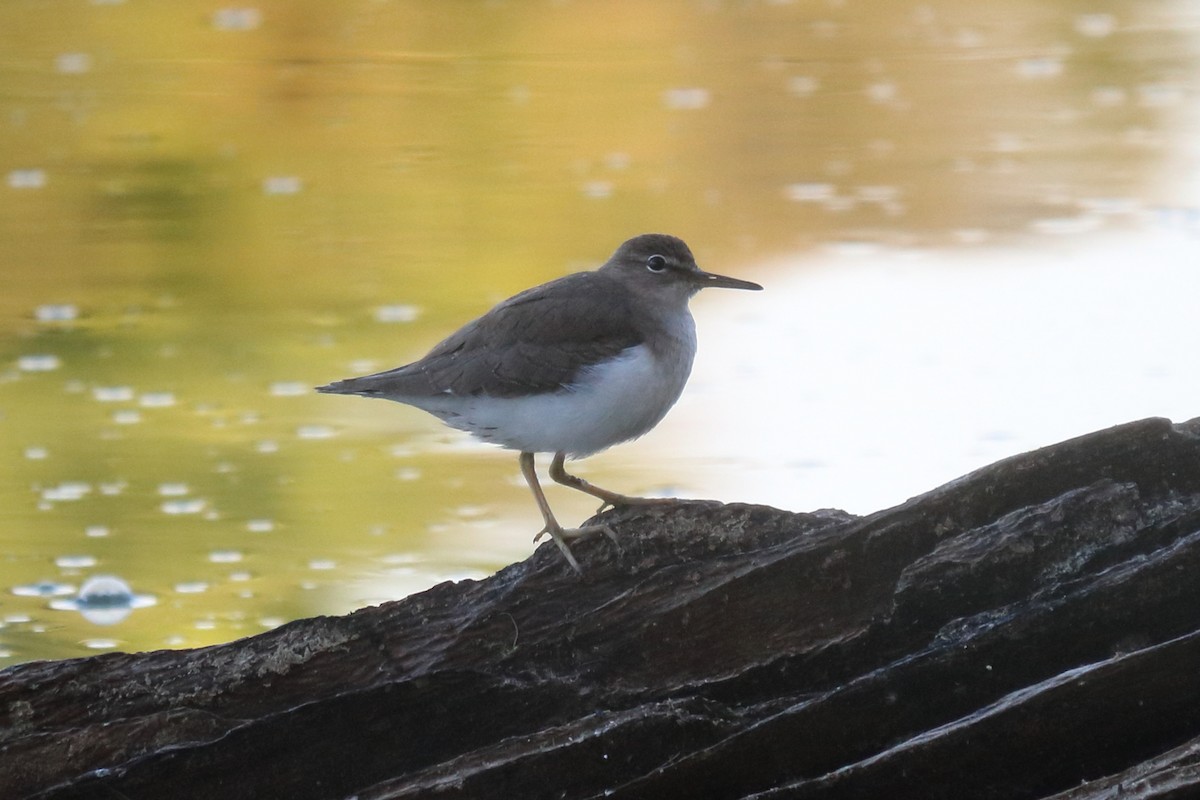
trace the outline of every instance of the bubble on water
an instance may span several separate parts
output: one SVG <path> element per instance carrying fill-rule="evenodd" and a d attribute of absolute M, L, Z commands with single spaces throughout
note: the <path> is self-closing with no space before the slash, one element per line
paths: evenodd
<path fill-rule="evenodd" d="M 454 513 L 461 517 L 468 518 L 475 518 L 480 517 L 486 514 L 488 510 L 485 506 L 467 505 L 463 505 L 455 509 Z"/>
<path fill-rule="evenodd" d="M 217 626 L 216 621 L 211 619 L 201 619 L 194 622 L 194 627 L 198 630 L 214 630 Z"/>
<path fill-rule="evenodd" d="M 172 500 L 163 502 L 160 507 L 161 511 L 169 515 L 189 515 L 198 514 L 204 511 L 208 505 L 206 500 L 198 498 Z"/>
<path fill-rule="evenodd" d="M 407 467 L 396 470 L 394 474 L 397 479 L 403 481 L 414 481 L 420 479 L 422 474 L 420 469 L 413 467 Z"/>
<path fill-rule="evenodd" d="M 62 569 L 73 569 L 88 568 L 96 565 L 97 561 L 96 557 L 84 554 L 70 554 L 56 557 L 54 563 Z"/>
<path fill-rule="evenodd" d="M 1047 79 L 1060 76 L 1064 69 L 1064 63 L 1061 57 L 1055 56 L 1043 56 L 1023 59 L 1017 62 L 1016 71 L 1018 76 L 1025 79 Z"/>
<path fill-rule="evenodd" d="M 591 199 L 606 199 L 612 196 L 615 188 L 613 182 L 605 180 L 592 180 L 584 183 L 581 188 L 583 195 Z"/>
<path fill-rule="evenodd" d="M 237 563 L 242 561 L 244 557 L 242 552 L 234 550 L 217 550 L 209 553 L 208 560 L 213 563 Z"/>
<path fill-rule="evenodd" d="M 132 409 L 123 409 L 113 412 L 111 419 L 115 424 L 124 425 L 133 425 L 142 422 L 142 417 L 139 411 Z"/>
<path fill-rule="evenodd" d="M 335 428 L 327 425 L 313 424 L 302 426 L 297 430 L 297 435 L 299 439 L 314 440 L 333 438 L 336 434 Z"/>
<path fill-rule="evenodd" d="M 35 319 L 40 322 L 67 322 L 76 320 L 79 315 L 79 311 L 76 305 L 70 304 L 45 304 L 35 308 Z"/>
<path fill-rule="evenodd" d="M 43 446 L 30 446 L 25 448 L 24 453 L 25 458 L 29 460 L 45 460 L 48 456 L 48 449 Z"/>
<path fill-rule="evenodd" d="M 116 496 L 122 494 L 128 484 L 120 480 L 115 482 L 106 482 L 99 485 L 101 494 L 107 496 Z"/>
<path fill-rule="evenodd" d="M 533 94 L 530 88 L 524 84 L 511 87 L 508 91 L 508 96 L 511 102 L 517 105 L 526 105 L 531 99 Z"/>
<path fill-rule="evenodd" d="M 117 607 L 129 607 L 134 599 L 131 587 L 123 580 L 114 576 L 96 576 L 87 580 L 80 591 L 77 602 L 80 607 L 98 608 Z"/>
<path fill-rule="evenodd" d="M 176 399 L 174 394 L 170 392 L 148 392 L 142 394 L 139 400 L 139 405 L 148 408 L 160 408 L 171 407 L 176 404 Z"/>
<path fill-rule="evenodd" d="M 177 497 L 189 494 L 191 490 L 187 483 L 180 482 L 160 483 L 157 488 L 157 492 L 160 496 L 167 497 Z"/>
<path fill-rule="evenodd" d="M 230 31 L 246 31 L 258 28 L 261 23 L 262 15 L 259 9 L 252 7 L 231 7 L 216 10 L 212 16 L 213 27 L 219 30 Z"/>
<path fill-rule="evenodd" d="M 110 625 L 125 619 L 133 609 L 154 606 L 158 599 L 152 595 L 134 593 L 129 584 L 121 578 L 110 575 L 98 575 L 90 578 L 83 583 L 76 598 L 52 600 L 49 607 L 59 610 L 77 610 L 87 621 L 100 625 Z"/>
<path fill-rule="evenodd" d="M 61 367 L 61 360 L 58 356 L 50 354 L 32 354 L 18 357 L 17 365 L 19 370 L 26 372 L 43 372 L 56 370 Z"/>
<path fill-rule="evenodd" d="M 663 93 L 663 102 L 666 108 L 673 110 L 698 110 L 707 107 L 711 100 L 711 94 L 708 89 L 697 87 L 682 87 L 670 89 Z"/>
<path fill-rule="evenodd" d="M 99 650 L 113 650 L 119 647 L 120 642 L 116 639 L 102 638 L 87 638 L 81 640 L 81 644 L 88 649 Z M 96 624 L 112 624 L 120 620 L 114 620 L 111 622 L 99 622 Z M 123 618 L 127 613 L 120 616 Z M 85 613 L 86 618 L 89 615 Z"/>
<path fill-rule="evenodd" d="M 1088 13 L 1079 15 L 1075 18 L 1074 25 L 1076 31 L 1082 35 L 1095 38 L 1110 36 L 1117 29 L 1117 21 L 1114 15 L 1107 13 Z"/>
<path fill-rule="evenodd" d="M 391 304 L 378 307 L 375 311 L 375 320 L 382 323 L 406 323 L 414 321 L 418 318 L 420 310 L 417 306 L 408 304 Z"/>
<path fill-rule="evenodd" d="M 9 172 L 7 176 L 7 182 L 10 188 L 17 189 L 39 189 L 44 187 L 46 183 L 46 174 L 44 170 L 36 168 L 27 168 L 25 169 L 16 169 Z"/>
<path fill-rule="evenodd" d="M 1025 144 L 1023 140 L 1019 135 L 1005 132 L 998 132 L 991 135 L 991 140 L 992 148 L 995 152 L 1004 153 L 1017 153 L 1025 150 Z"/>
<path fill-rule="evenodd" d="M 88 525 L 84 531 L 86 537 L 93 538 L 103 538 L 109 536 L 110 530 L 106 525 Z"/>
<path fill-rule="evenodd" d="M 245 582 L 251 580 L 253 577 L 252 573 L 245 571 L 237 571 L 229 574 L 229 580 L 235 582 Z M 252 593 L 245 593 L 241 596 L 252 596 Z"/>
<path fill-rule="evenodd" d="M 57 56 L 55 60 L 55 65 L 58 72 L 65 74 L 82 74 L 90 71 L 92 67 L 92 58 L 90 54 L 84 53 L 64 53 Z"/>
<path fill-rule="evenodd" d="M 1139 104 L 1144 107 L 1151 108 L 1166 108 L 1179 106 L 1187 100 L 1187 91 L 1182 85 L 1170 83 L 1142 84 L 1136 88 Z"/>
<path fill-rule="evenodd" d="M 42 499 L 50 502 L 73 501 L 80 500 L 92 491 L 91 485 L 84 482 L 74 481 L 60 482 L 57 486 L 44 488 L 41 493 Z"/>
<path fill-rule="evenodd" d="M 793 76 L 788 81 L 787 88 L 790 93 L 799 96 L 808 96 L 816 92 L 820 86 L 820 81 L 816 77 L 810 76 Z"/>
<path fill-rule="evenodd" d="M 895 153 L 897 146 L 894 140 L 884 138 L 871 139 L 867 146 L 871 154 L 880 157 L 885 157 L 890 156 Z"/>
<path fill-rule="evenodd" d="M 132 387 L 126 386 L 104 386 L 102 387 L 93 387 L 92 393 L 94 399 L 100 402 L 126 402 L 132 400 L 134 396 L 134 391 Z"/>
<path fill-rule="evenodd" d="M 206 592 L 209 588 L 208 582 L 196 580 L 198 581 L 186 581 L 175 584 L 173 588 L 176 593 L 183 594 L 197 594 Z"/>
<path fill-rule="evenodd" d="M 964 244 L 979 244 L 985 242 L 990 238 L 990 234 L 987 230 L 978 228 L 971 228 L 967 229 L 958 229 L 952 232 L 954 239 L 958 242 Z"/>
<path fill-rule="evenodd" d="M 308 562 L 308 568 L 312 570 L 323 571 L 333 570 L 337 568 L 337 562 L 332 559 L 313 559 Z"/>
<path fill-rule="evenodd" d="M 264 440 L 256 443 L 255 448 L 256 452 L 264 454 L 269 454 L 279 452 L 279 443 L 273 440 Z"/>
<path fill-rule="evenodd" d="M 888 81 L 880 81 L 866 86 L 866 95 L 871 102 L 883 104 L 890 103 L 896 100 L 898 96 L 898 88 L 895 83 Z"/>
<path fill-rule="evenodd" d="M 251 532 L 258 533 L 263 533 L 275 530 L 275 522 L 270 519 L 253 519 L 246 522 L 246 529 Z"/>
<path fill-rule="evenodd" d="M 76 590 L 74 585 L 46 579 L 29 584 L 15 586 L 11 589 L 12 594 L 20 596 L 43 597 L 61 597 L 75 594 Z"/>
<path fill-rule="evenodd" d="M 258 624 L 265 629 L 271 629 L 279 627 L 286 623 L 285 619 L 278 617 L 262 617 L 258 619 Z"/>
<path fill-rule="evenodd" d="M 629 153 L 620 151 L 608 153 L 604 158 L 604 163 L 607 168 L 618 171 L 628 169 L 632 162 L 632 157 Z"/>
<path fill-rule="evenodd" d="M 269 393 L 273 396 L 281 397 L 300 396 L 306 395 L 312 389 L 308 384 L 296 381 L 280 381 L 270 384 Z"/>
<path fill-rule="evenodd" d="M 986 40 L 982 33 L 979 30 L 971 28 L 961 28 L 954 33 L 951 38 L 952 43 L 957 47 L 964 49 L 976 48 L 982 46 Z"/>
<path fill-rule="evenodd" d="M 1107 108 L 1116 107 L 1124 104 L 1127 99 L 1127 92 L 1123 88 L 1108 86 L 1104 86 L 1093 89 L 1090 96 L 1092 103 L 1098 107 Z"/>
<path fill-rule="evenodd" d="M 887 204 L 895 202 L 899 198 L 900 192 L 899 187 L 886 185 L 869 185 L 858 187 L 855 192 L 856 195 L 861 201 L 880 204 Z"/>
<path fill-rule="evenodd" d="M 291 195 L 298 194 L 302 188 L 302 179 L 296 176 L 271 176 L 264 179 L 262 185 L 262 190 L 264 194 L 271 195 Z"/>
<path fill-rule="evenodd" d="M 826 202 L 835 196 L 835 189 L 833 185 L 827 183 L 809 182 L 799 182 L 790 184 L 784 187 L 784 194 L 787 199 L 794 202 Z"/>

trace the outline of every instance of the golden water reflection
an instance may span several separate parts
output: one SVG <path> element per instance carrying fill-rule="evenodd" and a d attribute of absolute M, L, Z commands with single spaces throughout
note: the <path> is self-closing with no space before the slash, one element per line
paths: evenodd
<path fill-rule="evenodd" d="M 312 0 L 217 9 L 202 2 L 70 4 L 49 18 L 33 4 L 0 4 L 0 149 L 5 183 L 0 189 L 0 664 L 103 650 L 199 645 L 245 635 L 302 615 L 343 612 L 451 578 L 483 575 L 528 553 L 537 516 L 509 454 L 469 444 L 414 410 L 310 394 L 311 385 L 414 358 L 460 323 L 521 288 L 600 261 L 628 235 L 658 229 L 686 237 L 704 265 L 788 293 L 804 275 L 841 268 L 826 254 L 933 252 L 970 270 L 983 253 L 1006 252 L 1014 262 L 1049 263 L 1063 239 L 1196 233 L 1197 14 L 1187 2 L 928 4 L 778 3 L 325 3 Z M 786 443 L 798 430 L 784 412 L 770 431 L 736 424 L 744 393 L 781 386 L 741 353 L 803 351 L 769 315 L 787 315 L 787 299 L 698 300 L 702 352 L 695 383 L 679 412 L 688 422 L 581 467 L 623 491 L 710 490 L 711 475 L 777 474 L 805 459 L 803 441 L 764 463 L 765 437 Z M 110 573 L 158 602 L 103 628 L 49 606 L 51 595 Z M 587 498 L 554 497 L 564 519 L 587 516 Z M 733 408 L 716 431 L 704 408 Z M 686 440 L 683 459 L 662 445 Z"/>

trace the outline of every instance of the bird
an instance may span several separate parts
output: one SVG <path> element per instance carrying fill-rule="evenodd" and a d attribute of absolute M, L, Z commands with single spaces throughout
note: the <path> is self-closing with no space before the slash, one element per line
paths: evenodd
<path fill-rule="evenodd" d="M 757 283 L 702 271 L 685 241 L 671 235 L 652 233 L 629 238 L 597 269 L 567 275 L 516 294 L 448 336 L 418 361 L 382 372 L 336 381 L 316 388 L 316 392 L 382 398 L 416 407 L 479 439 L 518 452 L 520 469 L 545 522 L 534 541 L 548 534 L 576 573 L 583 572 L 568 543 L 588 534 L 604 534 L 619 548 L 614 530 L 603 524 L 564 529 L 553 513 L 537 477 L 534 455 L 553 453 L 548 475 L 553 481 L 601 499 L 603 508 L 664 501 L 630 496 L 604 489 L 566 471 L 565 459 L 579 459 L 641 436 L 656 426 L 680 397 L 691 371 L 697 347 L 695 324 L 687 303 L 701 288 L 762 289 Z"/>

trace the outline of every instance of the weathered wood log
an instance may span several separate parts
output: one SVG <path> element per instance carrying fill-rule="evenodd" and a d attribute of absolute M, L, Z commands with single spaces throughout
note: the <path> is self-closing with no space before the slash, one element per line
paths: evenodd
<path fill-rule="evenodd" d="M 342 617 L 301 620 L 267 633 L 220 646 L 17 665 L 0 673 L 0 797 L 9 798 L 459 798 L 1043 798 L 1141 797 L 1200 795 L 1200 419 L 1178 425 L 1156 419 L 1125 425 L 999 462 L 894 508 L 859 519 L 836 510 L 797 515 L 765 507 L 690 501 L 612 511 L 601 517 L 621 533 L 622 554 L 602 539 L 576 545 L 585 574 L 577 577 L 550 544 L 486 580 L 443 584 L 420 594 Z"/>

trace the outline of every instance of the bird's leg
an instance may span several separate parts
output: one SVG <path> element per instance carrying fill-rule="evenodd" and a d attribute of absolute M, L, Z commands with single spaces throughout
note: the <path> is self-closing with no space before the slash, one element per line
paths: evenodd
<path fill-rule="evenodd" d="M 534 538 L 535 542 L 545 534 L 549 534 L 574 570 L 582 575 L 582 570 L 570 549 L 567 541 L 592 533 L 603 533 L 619 547 L 615 533 L 609 525 L 593 525 L 570 529 L 564 529 L 557 521 L 546 499 L 537 477 L 533 452 L 522 452 L 519 457 L 519 462 L 522 473 L 533 494 L 544 519 L 545 525 Z"/>
<path fill-rule="evenodd" d="M 616 507 L 622 505 L 650 505 L 671 502 L 663 498 L 648 498 L 629 496 L 614 492 L 598 487 L 579 477 L 566 472 L 564 467 L 565 453 L 559 451 L 554 457 L 550 467 L 549 474 L 552 479 L 559 484 L 567 486 L 601 499 L 602 503 L 596 513 L 602 512 L 607 506 Z"/>

